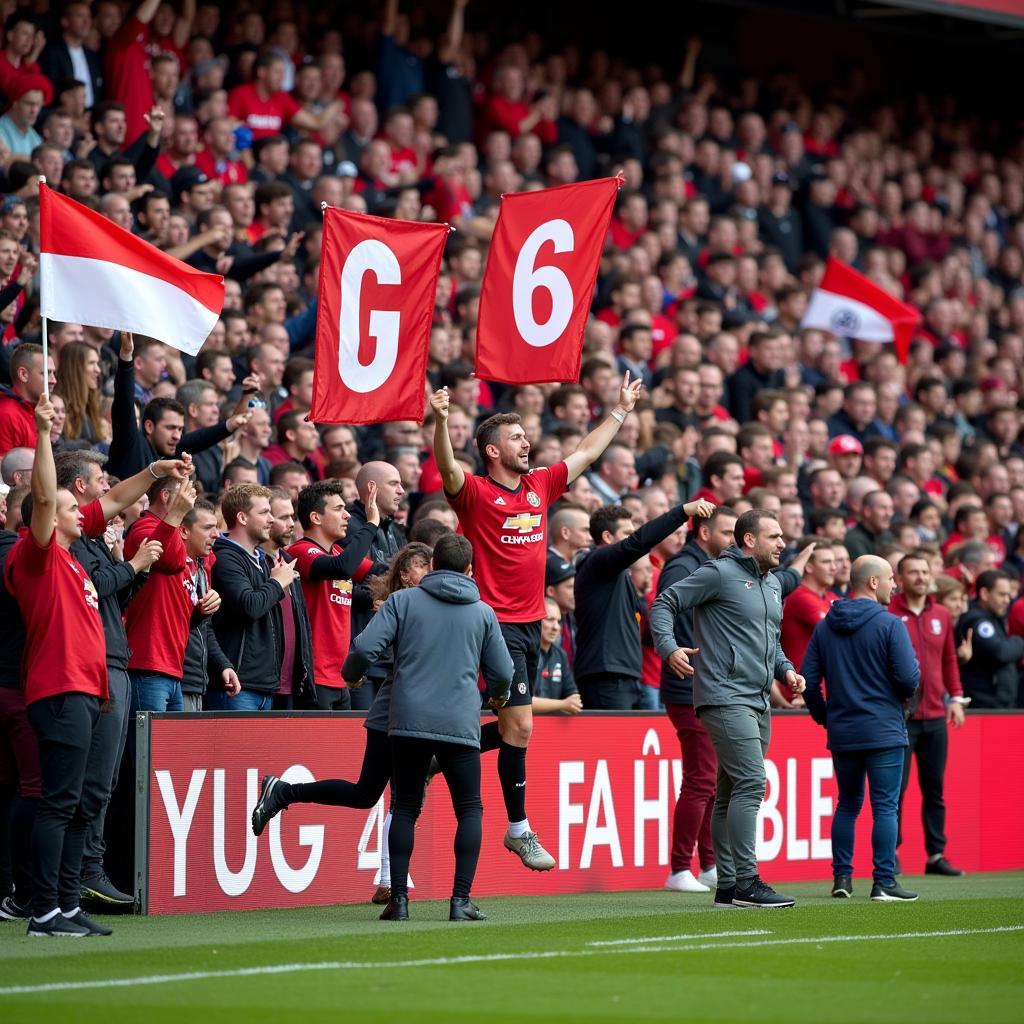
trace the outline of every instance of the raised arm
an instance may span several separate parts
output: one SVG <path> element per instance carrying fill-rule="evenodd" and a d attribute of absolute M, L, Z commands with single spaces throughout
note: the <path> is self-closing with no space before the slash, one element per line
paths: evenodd
<path fill-rule="evenodd" d="M 642 387 L 642 380 L 630 381 L 630 375 L 627 370 L 621 386 L 618 403 L 604 421 L 584 438 L 575 452 L 564 460 L 568 467 L 568 483 L 572 482 L 602 455 L 618 432 L 627 415 L 634 407 Z"/>
<path fill-rule="evenodd" d="M 100 499 L 105 519 L 109 520 L 137 501 L 148 492 L 153 483 L 161 478 L 187 479 L 192 473 L 191 457 L 184 453 L 181 459 L 170 459 L 157 461 L 133 476 L 119 483 Z"/>
<path fill-rule="evenodd" d="M 40 547 L 48 547 L 56 526 L 57 494 L 57 478 L 50 436 L 50 432 L 55 415 L 55 410 L 45 393 L 37 403 L 34 411 L 37 434 L 35 457 L 30 480 L 32 499 L 32 513 L 30 526 L 33 537 Z"/>
<path fill-rule="evenodd" d="M 431 395 L 430 403 L 435 415 L 434 440 L 433 444 L 435 459 L 446 493 L 453 496 L 460 493 L 465 483 L 465 473 L 460 463 L 456 460 L 448 431 L 449 395 L 447 388 L 442 388 Z"/>

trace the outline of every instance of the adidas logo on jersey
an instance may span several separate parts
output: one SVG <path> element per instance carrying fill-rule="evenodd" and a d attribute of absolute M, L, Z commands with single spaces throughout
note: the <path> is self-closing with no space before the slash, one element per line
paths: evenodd
<path fill-rule="evenodd" d="M 505 506 L 507 504 L 503 497 L 499 495 L 495 500 L 494 503 L 497 505 Z"/>

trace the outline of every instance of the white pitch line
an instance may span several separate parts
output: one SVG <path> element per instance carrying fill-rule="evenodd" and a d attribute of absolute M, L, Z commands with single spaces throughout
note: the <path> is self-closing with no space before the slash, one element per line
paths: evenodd
<path fill-rule="evenodd" d="M 598 956 L 611 954 L 622 955 L 653 953 L 673 953 L 719 949 L 867 941 L 885 941 L 1004 933 L 1024 931 L 1024 924 L 988 928 L 890 934 L 827 936 L 728 942 L 711 942 L 679 946 L 634 946 L 625 948 L 566 950 L 428 958 L 412 960 L 367 962 L 345 961 L 281 964 L 222 970 L 70 982 L 59 982 L 0 988 L 0 996 L 21 995 L 109 988 L 120 988 L 216 979 L 330 970 L 381 970 L 511 961 L 525 961 Z"/>
<path fill-rule="evenodd" d="M 584 944 L 588 947 L 608 947 L 651 943 L 672 942 L 685 940 L 727 937 L 768 935 L 772 933 L 768 930 L 745 930 L 743 931 L 730 931 L 715 933 L 695 933 L 652 937 L 611 940 L 592 941 Z"/>

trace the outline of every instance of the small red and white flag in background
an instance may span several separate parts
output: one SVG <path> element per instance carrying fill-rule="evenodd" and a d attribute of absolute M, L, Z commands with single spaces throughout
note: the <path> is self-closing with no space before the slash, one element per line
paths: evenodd
<path fill-rule="evenodd" d="M 41 314 L 44 318 L 148 335 L 193 356 L 199 351 L 222 311 L 224 299 L 223 277 L 196 270 L 118 226 L 100 214 L 40 184 L 40 288 Z"/>
<path fill-rule="evenodd" d="M 921 320 L 921 313 L 914 307 L 902 302 L 853 268 L 830 256 L 820 285 L 813 292 L 800 326 L 826 330 L 838 336 L 877 343 L 894 342 L 897 355 L 901 363 L 906 363 L 912 331 Z"/>
<path fill-rule="evenodd" d="M 443 252 L 450 229 L 448 224 L 409 222 L 328 208 L 324 211 L 311 420 L 318 423 L 370 424 L 398 420 L 423 421 L 426 371 L 438 276 Z"/>

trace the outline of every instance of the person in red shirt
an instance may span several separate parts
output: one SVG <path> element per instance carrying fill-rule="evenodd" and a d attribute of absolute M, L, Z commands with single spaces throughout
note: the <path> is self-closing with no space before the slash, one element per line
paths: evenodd
<path fill-rule="evenodd" d="M 281 134 L 284 127 L 289 126 L 314 132 L 322 130 L 333 118 L 340 116 L 341 106 L 336 100 L 317 114 L 303 108 L 291 95 L 283 90 L 285 67 L 283 58 L 276 51 L 265 51 L 257 58 L 254 68 L 254 81 L 236 86 L 228 96 L 228 107 L 230 115 L 248 126 L 255 140 Z"/>
<path fill-rule="evenodd" d="M 150 59 L 151 29 L 150 25 L 162 0 L 144 0 L 135 12 L 126 19 L 107 44 L 105 55 L 105 81 L 107 99 L 124 103 L 127 125 L 127 136 L 133 139 L 147 130 L 146 115 L 153 104 L 154 94 L 149 71 Z"/>
<path fill-rule="evenodd" d="M 802 583 L 785 599 L 780 638 L 781 647 L 798 672 L 815 628 L 826 615 L 832 603 L 837 599 L 830 589 L 835 584 L 835 561 L 833 548 L 828 544 L 815 547 L 803 571 Z M 772 684 L 774 702 L 780 707 L 804 707 L 803 700 L 794 695 L 787 685 L 776 681 Z M 797 545 L 800 551 L 817 542 L 818 538 L 806 537 Z"/>
<path fill-rule="evenodd" d="M 558 133 L 555 121 L 557 114 L 557 104 L 555 98 L 549 95 L 539 96 L 531 105 L 526 99 L 526 82 L 523 70 L 517 66 L 507 65 L 496 69 L 494 77 L 494 94 L 487 100 L 484 111 L 484 131 L 506 131 L 513 140 L 526 133 L 534 133 L 545 146 L 552 146 L 557 140 Z"/>
<path fill-rule="evenodd" d="M 47 387 L 52 388 L 57 385 L 53 358 L 47 358 L 45 379 L 44 379 L 42 346 L 32 343 L 24 343 L 16 347 L 11 355 L 10 368 L 11 385 L 0 386 L 0 459 L 15 447 L 34 448 L 37 442 L 34 407 Z"/>
<path fill-rule="evenodd" d="M 556 864 L 530 828 L 525 806 L 526 752 L 532 730 L 532 685 L 537 675 L 540 644 L 540 624 L 545 616 L 544 592 L 547 546 L 547 509 L 604 452 L 637 402 L 642 383 L 625 373 L 618 402 L 603 422 L 586 436 L 573 454 L 551 466 L 531 471 L 529 464 L 530 445 L 518 414 L 499 414 L 486 419 L 476 431 L 476 444 L 487 475 L 469 477 L 455 457 L 448 429 L 450 398 L 447 387 L 434 392 L 430 401 L 435 414 L 434 455 L 448 501 L 459 516 L 461 530 L 475 550 L 474 575 L 483 601 L 494 609 L 516 669 L 508 704 L 498 711 L 501 739 L 497 765 L 509 822 L 503 844 L 533 870 L 551 870 Z"/>
<path fill-rule="evenodd" d="M 343 549 L 339 542 L 346 537 L 350 516 L 345 507 L 343 485 L 338 481 L 322 481 L 304 487 L 299 493 L 297 512 L 304 538 L 287 549 L 299 571 L 313 638 L 313 665 L 318 704 L 322 710 L 350 710 L 352 698 L 341 676 L 341 667 L 347 655 L 351 634 L 352 581 L 360 582 L 373 566 L 367 556 L 380 522 L 380 513 L 376 503 L 377 484 L 370 480 L 366 505 L 366 522 Z"/>
<path fill-rule="evenodd" d="M 196 500 L 196 488 L 189 480 L 178 486 L 177 481 L 159 480 L 149 490 L 149 507 L 131 527 L 125 540 L 125 556 L 131 559 L 145 540 L 158 540 L 163 548 L 161 556 L 151 567 L 149 579 L 129 605 L 124 619 L 130 654 L 128 668 L 132 686 L 132 711 L 184 711 L 181 683 L 183 662 L 193 613 L 213 614 L 204 607 L 197 609 L 195 590 L 196 565 L 187 553 L 179 527 Z"/>
<path fill-rule="evenodd" d="M 203 136 L 204 148 L 195 154 L 195 166 L 211 180 L 218 180 L 224 185 L 240 184 L 248 181 L 248 170 L 242 160 L 232 159 L 236 154 L 236 142 L 231 123 L 227 118 L 215 118 L 206 126 Z"/>
<path fill-rule="evenodd" d="M 918 550 L 905 555 L 898 565 L 899 591 L 890 601 L 889 611 L 900 617 L 907 629 L 920 666 L 920 700 L 907 723 L 909 745 L 905 756 L 900 802 L 901 841 L 903 800 L 909 781 L 911 755 L 916 757 L 919 783 L 922 797 L 922 815 L 927 856 L 925 873 L 959 877 L 965 872 L 952 866 L 946 858 L 945 810 L 943 788 L 948 746 L 948 722 L 958 729 L 964 722 L 964 701 L 952 620 L 948 611 L 931 598 L 932 574 L 928 552 Z"/>
<path fill-rule="evenodd" d="M 0 53 L 0 91 L 6 95 L 13 80 L 21 74 L 42 74 L 38 59 L 45 44 L 45 37 L 31 15 L 26 10 L 16 10 L 7 17 L 4 27 L 5 47 Z"/>
<path fill-rule="evenodd" d="M 95 741 L 103 701 L 108 698 L 106 648 L 97 592 L 88 574 L 69 549 L 86 532 L 94 536 L 104 532 L 105 514 L 100 501 L 80 509 L 74 493 L 58 487 L 50 435 L 55 413 L 52 403 L 43 395 L 34 408 L 37 437 L 30 496 L 23 505 L 27 525 L 4 566 L 4 583 L 16 599 L 26 628 L 21 678 L 28 716 L 39 743 L 42 792 L 32 836 L 33 892 L 28 934 L 43 936 L 110 935 L 111 930 L 94 922 L 80 910 L 82 858 L 89 824 L 102 809 L 105 794 L 99 766 L 100 752 Z"/>

